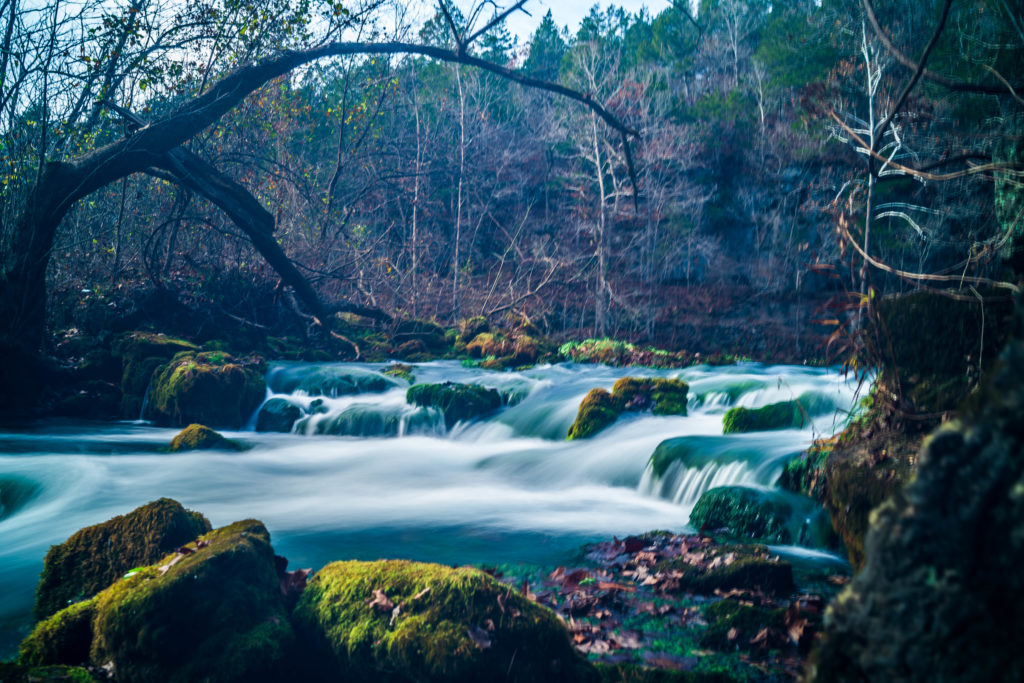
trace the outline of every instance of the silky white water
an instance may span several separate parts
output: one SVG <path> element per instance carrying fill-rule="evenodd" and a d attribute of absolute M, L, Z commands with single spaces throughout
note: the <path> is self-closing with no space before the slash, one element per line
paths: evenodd
<path fill-rule="evenodd" d="M 204 452 L 172 455 L 161 451 L 177 431 L 135 423 L 42 423 L 0 433 L 0 658 L 8 656 L 29 627 L 34 588 L 47 548 L 84 526 L 102 521 L 159 497 L 170 497 L 206 515 L 216 527 L 243 518 L 260 518 L 270 530 L 276 551 L 290 559 L 292 567 L 317 567 L 336 559 L 406 558 L 452 563 L 567 562 L 582 543 L 656 529 L 683 530 L 698 496 L 712 486 L 736 484 L 771 487 L 787 461 L 817 436 L 833 434 L 854 404 L 855 385 L 829 369 L 750 364 L 665 371 L 565 364 L 504 374 L 463 367 L 455 362 L 432 362 L 415 367 L 416 382 L 475 382 L 515 394 L 521 402 L 447 431 L 439 414 L 406 405 L 404 381 L 386 392 L 322 399 L 321 412 L 296 426 L 302 433 L 225 432 L 252 447 L 243 453 Z M 591 439 L 572 442 L 564 440 L 581 400 L 594 386 L 610 389 L 615 380 L 626 375 L 680 377 L 691 385 L 688 417 L 626 416 Z M 756 407 L 808 394 L 825 398 L 835 408 L 817 416 L 809 428 L 722 436 L 722 415 L 731 404 Z M 659 477 L 648 464 L 659 443 L 681 437 L 689 455 L 671 463 Z M 307 409 L 316 397 L 271 391 Z M 346 368 L 377 371 L 383 366 L 347 364 Z"/>

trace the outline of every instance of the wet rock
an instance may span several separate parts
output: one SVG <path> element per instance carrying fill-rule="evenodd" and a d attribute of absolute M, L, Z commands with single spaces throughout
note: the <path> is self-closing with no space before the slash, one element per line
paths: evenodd
<path fill-rule="evenodd" d="M 602 389 L 593 389 L 582 401 L 575 421 L 571 427 L 568 436 L 570 440 L 590 437 L 615 422 L 622 412 L 642 412 L 649 411 L 657 415 L 686 415 L 688 385 L 681 380 L 673 379 L 626 377 L 616 381 L 610 394 Z"/>
<path fill-rule="evenodd" d="M 466 350 L 469 355 L 474 358 L 499 358 L 507 356 L 513 352 L 514 346 L 514 342 L 505 335 L 496 333 L 485 332 L 477 335 L 467 344 Z"/>
<path fill-rule="evenodd" d="M 130 569 L 152 563 L 173 549 L 196 538 L 210 529 L 210 524 L 201 514 L 187 510 L 174 500 L 163 498 L 103 523 L 81 529 L 62 544 L 52 546 L 46 556 L 36 594 L 35 613 L 37 618 L 45 618 L 66 607 L 71 603 L 91 596 L 109 585 Z"/>
<path fill-rule="evenodd" d="M 616 421 L 620 412 L 619 406 L 610 393 L 603 389 L 595 388 L 588 393 L 580 404 L 576 419 L 570 428 L 567 439 L 572 440 L 586 438 L 602 430 Z"/>
<path fill-rule="evenodd" d="M 295 423 L 303 414 L 302 408 L 285 399 L 279 398 L 271 398 L 262 405 L 257 416 L 256 430 L 260 432 L 277 432 L 286 433 L 291 432 Z"/>
<path fill-rule="evenodd" d="M 595 670 L 574 652 L 564 626 L 551 611 L 532 602 L 479 570 L 400 561 L 338 562 L 325 567 L 310 581 L 292 616 L 300 638 L 316 647 L 319 675 L 328 680 L 376 680 L 383 676 L 402 681 L 560 681 L 593 680 Z"/>
<path fill-rule="evenodd" d="M 444 328 L 437 324 L 426 320 L 407 320 L 399 322 L 394 326 L 391 337 L 393 347 L 398 348 L 411 342 L 418 342 L 424 351 L 434 352 L 443 351 L 447 346 Z"/>
<path fill-rule="evenodd" d="M 794 541 L 788 525 L 793 514 L 792 505 L 765 491 L 739 486 L 730 486 L 710 489 L 702 495 L 691 512 L 690 523 L 694 528 L 712 530 L 727 529 L 727 535 L 769 543 L 788 544 Z"/>
<path fill-rule="evenodd" d="M 476 317 L 466 318 L 459 322 L 458 329 L 458 337 L 460 341 L 467 344 L 479 335 L 485 333 L 490 332 L 490 326 L 486 317 L 482 316 L 474 316 Z"/>
<path fill-rule="evenodd" d="M 497 410 L 502 404 L 501 394 L 496 390 L 473 384 L 459 384 L 447 382 L 436 384 L 417 384 L 409 388 L 406 395 L 406 400 L 413 405 L 436 408 L 443 413 L 447 428 L 451 429 L 457 422 L 475 418 Z"/>
<path fill-rule="evenodd" d="M 378 372 L 350 367 L 326 365 L 276 365 L 271 368 L 267 377 L 267 383 L 273 393 L 293 393 L 300 390 L 310 396 L 336 397 L 364 393 L 378 393 L 402 386 L 399 382 Z"/>
<path fill-rule="evenodd" d="M 191 424 L 174 437 L 169 445 L 169 451 L 176 452 L 203 450 L 224 450 L 237 451 L 244 450 L 245 446 L 234 440 L 228 439 L 219 433 L 201 424 Z"/>
<path fill-rule="evenodd" d="M 144 397 L 153 377 L 154 371 L 166 363 L 177 354 L 186 351 L 197 351 L 198 347 L 190 342 L 166 335 L 148 332 L 138 331 L 123 334 L 115 340 L 112 346 L 113 355 L 121 359 L 122 370 L 120 387 L 122 392 L 121 417 L 135 419 L 139 417 Z"/>
<path fill-rule="evenodd" d="M 184 352 L 176 355 L 154 375 L 149 397 L 147 417 L 160 424 L 178 426 L 199 423 L 215 427 L 236 429 L 243 426 L 263 400 L 266 388 L 264 380 L 262 359 L 257 358 L 240 361 L 222 351 L 206 352 Z"/>

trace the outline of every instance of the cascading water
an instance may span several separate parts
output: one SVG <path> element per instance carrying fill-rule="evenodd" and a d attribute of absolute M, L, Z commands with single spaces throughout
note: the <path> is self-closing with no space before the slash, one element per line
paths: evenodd
<path fill-rule="evenodd" d="M 292 433 L 258 433 L 250 430 L 225 434 L 252 447 L 244 453 L 162 453 L 175 432 L 138 423 L 46 423 L 0 432 L 0 659 L 10 654 L 29 626 L 34 587 L 47 548 L 84 526 L 104 520 L 164 495 L 206 514 L 216 526 L 252 516 L 263 520 L 271 531 L 275 548 L 296 566 L 318 566 L 335 559 L 398 557 L 454 563 L 565 562 L 582 543 L 656 529 L 683 529 L 700 494 L 714 486 L 738 484 L 770 489 L 788 458 L 806 448 L 814 436 L 833 434 L 854 402 L 854 385 L 828 369 L 748 364 L 663 371 L 566 364 L 502 373 L 466 368 L 455 362 L 430 362 L 413 367 L 416 383 L 477 383 L 500 390 L 508 403 L 491 415 L 447 428 L 439 411 L 406 404 L 407 381 L 382 375 L 380 364 L 273 364 L 268 375 L 268 399 L 283 399 L 301 412 Z M 581 400 L 592 387 L 611 388 L 617 378 L 628 376 L 680 377 L 690 384 L 688 417 L 629 414 L 588 440 L 564 440 Z M 759 406 L 804 396 L 837 409 L 813 416 L 813 427 L 722 436 L 722 415 L 730 405 Z"/>

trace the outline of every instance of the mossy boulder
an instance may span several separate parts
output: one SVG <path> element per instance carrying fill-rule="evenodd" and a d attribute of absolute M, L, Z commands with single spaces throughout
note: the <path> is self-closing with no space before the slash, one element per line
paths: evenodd
<path fill-rule="evenodd" d="M 199 423 L 221 428 L 241 428 L 265 398 L 266 387 L 264 379 L 262 359 L 237 360 L 224 352 L 185 352 L 178 354 L 155 374 L 149 396 L 147 416 L 159 424 L 179 426 Z"/>
<path fill-rule="evenodd" d="M 501 358 L 509 355 L 513 352 L 514 346 L 514 341 L 505 335 L 497 333 L 485 332 L 477 335 L 468 342 L 466 347 L 466 351 L 472 358 Z"/>
<path fill-rule="evenodd" d="M 435 384 L 417 384 L 408 389 L 406 399 L 408 403 L 422 407 L 436 408 L 443 413 L 447 428 L 451 429 L 457 422 L 475 418 L 497 410 L 502 404 L 502 396 L 497 390 L 474 384 L 460 384 L 448 382 Z"/>
<path fill-rule="evenodd" d="M 587 438 L 599 432 L 616 421 L 621 411 L 619 405 L 608 391 L 600 388 L 596 388 L 589 391 L 581 403 L 575 420 L 570 427 L 567 438 L 571 440 Z"/>
<path fill-rule="evenodd" d="M 273 681 L 282 679 L 281 667 L 294 642 L 268 532 L 260 522 L 248 519 L 211 532 L 149 566 L 133 570 L 81 606 L 75 605 L 39 624 L 23 645 L 22 658 L 49 664 L 46 658 L 80 655 L 83 637 L 90 636 L 88 659 L 94 665 L 111 667 L 113 677 L 121 683 L 157 681 Z M 87 635 L 84 623 L 88 619 L 90 628 Z"/>
<path fill-rule="evenodd" d="M 122 393 L 121 408 L 121 416 L 134 419 L 139 417 L 145 395 L 153 377 L 154 371 L 165 364 L 178 353 L 198 350 L 197 346 L 185 340 L 161 334 L 139 331 L 125 333 L 117 338 L 112 345 L 113 354 L 121 359 L 122 369 L 120 389 Z"/>
<path fill-rule="evenodd" d="M 442 681 L 559 681 L 592 680 L 596 672 L 572 649 L 566 629 L 553 612 L 524 598 L 521 594 L 479 570 L 400 561 L 358 562 L 336 562 L 323 568 L 304 591 L 292 616 L 299 637 L 318 650 L 321 678 L 335 680 Z"/>
<path fill-rule="evenodd" d="M 229 439 L 214 430 L 200 424 L 191 424 L 176 435 L 169 444 L 168 451 L 173 452 L 178 452 L 202 450 L 224 450 L 237 451 L 244 450 L 244 446 L 235 440 Z"/>
<path fill-rule="evenodd" d="M 410 365 L 402 363 L 393 363 L 382 370 L 383 374 L 389 377 L 401 379 L 409 383 L 410 385 L 415 383 L 415 368 Z"/>
<path fill-rule="evenodd" d="M 807 422 L 807 418 L 794 401 L 788 401 L 771 404 L 760 408 L 751 409 L 744 407 L 735 407 L 728 410 L 723 417 L 723 433 L 727 434 L 795 428 L 802 428 Z"/>
<path fill-rule="evenodd" d="M 37 618 L 45 618 L 75 602 L 96 594 L 132 568 L 149 564 L 210 529 L 209 521 L 199 513 L 188 511 L 174 500 L 163 498 L 147 504 L 127 514 L 77 531 L 64 543 L 51 547 L 46 556 L 36 593 L 35 614 Z"/>
<path fill-rule="evenodd" d="M 625 377 L 616 381 L 610 394 L 602 389 L 591 390 L 581 403 L 576 419 L 570 428 L 568 436 L 570 440 L 590 437 L 615 422 L 623 412 L 640 412 L 649 411 L 656 415 L 686 415 L 688 384 L 678 379 Z"/>
<path fill-rule="evenodd" d="M 289 394 L 300 390 L 310 396 L 322 396 L 335 397 L 365 393 L 381 393 L 401 386 L 400 382 L 379 372 L 365 369 L 336 365 L 306 365 L 274 364 L 267 373 L 267 384 L 272 392 Z"/>
<path fill-rule="evenodd" d="M 794 541 L 789 525 L 794 511 L 786 501 L 765 491 L 739 486 L 727 486 L 710 489 L 701 495 L 690 515 L 690 524 L 697 529 L 717 530 L 725 528 L 727 535 L 770 543 L 788 544 Z"/>
<path fill-rule="evenodd" d="M 257 432 L 279 432 L 286 433 L 291 432 L 295 423 L 303 414 L 303 410 L 298 406 L 285 399 L 279 398 L 271 398 L 262 405 L 257 416 L 256 428 Z"/>
<path fill-rule="evenodd" d="M 490 332 L 490 326 L 488 320 L 485 316 L 474 316 L 460 321 L 457 328 L 459 341 L 467 344 L 480 334 Z"/>

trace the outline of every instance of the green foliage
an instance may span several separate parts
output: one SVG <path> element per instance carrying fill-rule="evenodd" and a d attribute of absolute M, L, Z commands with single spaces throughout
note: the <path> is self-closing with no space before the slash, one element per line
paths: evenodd
<path fill-rule="evenodd" d="M 555 615 L 479 570 L 399 561 L 337 562 L 322 568 L 303 593 L 292 617 L 300 637 L 322 649 L 321 676 L 342 680 L 371 680 L 387 673 L 401 680 L 436 681 L 560 681 L 589 680 L 594 672 L 572 648 L 565 628 Z"/>
<path fill-rule="evenodd" d="M 224 450 L 235 451 L 244 450 L 245 446 L 234 440 L 228 439 L 219 433 L 201 424 L 191 424 L 185 428 L 170 441 L 168 451 L 173 452 L 178 452 L 202 450 Z"/>
<path fill-rule="evenodd" d="M 117 516 L 106 522 L 79 530 L 63 543 L 51 547 L 46 556 L 36 593 L 35 613 L 38 619 L 45 618 L 66 607 L 73 602 L 92 596 L 132 568 L 149 564 L 173 549 L 192 540 L 210 529 L 209 521 L 198 513 L 189 511 L 171 499 L 161 498 L 122 516 Z"/>
<path fill-rule="evenodd" d="M 531 38 L 529 50 L 527 57 L 523 65 L 523 70 L 530 75 L 540 79 L 554 82 L 558 80 L 559 73 L 563 59 L 568 49 L 567 42 L 554 22 L 552 13 L 549 9 Z"/>

